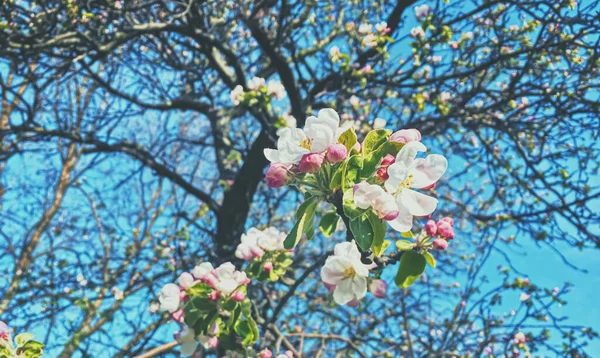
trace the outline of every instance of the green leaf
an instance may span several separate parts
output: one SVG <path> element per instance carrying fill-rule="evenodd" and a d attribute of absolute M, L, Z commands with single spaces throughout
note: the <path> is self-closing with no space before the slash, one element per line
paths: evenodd
<path fill-rule="evenodd" d="M 412 242 L 404 240 L 399 240 L 397 241 L 396 242 L 396 247 L 401 251 L 410 251 L 413 249 L 414 245 Z"/>
<path fill-rule="evenodd" d="M 363 214 L 364 211 L 356 206 L 354 202 L 353 194 L 355 189 L 351 188 L 344 191 L 343 200 L 343 210 L 345 215 L 351 220 L 356 218 Z"/>
<path fill-rule="evenodd" d="M 410 231 L 406 231 L 408 232 L 402 232 L 401 235 L 403 238 L 414 238 L 414 236 L 412 232 Z"/>
<path fill-rule="evenodd" d="M 375 256 L 379 257 L 385 250 L 389 244 L 389 240 L 386 245 L 384 238 L 387 230 L 387 226 L 385 222 L 381 219 L 372 211 L 368 211 L 367 215 L 370 223 L 373 229 L 374 234 L 373 241 L 372 245 Z"/>
<path fill-rule="evenodd" d="M 396 285 L 401 288 L 406 288 L 413 284 L 422 274 L 424 272 L 426 265 L 426 261 L 424 257 L 417 252 L 413 251 L 407 251 L 402 254 L 398 271 L 395 280 Z"/>
<path fill-rule="evenodd" d="M 369 155 L 372 152 L 376 150 L 383 144 L 386 142 L 391 134 L 391 130 L 382 129 L 374 130 L 369 132 L 365 138 L 362 147 L 362 151 L 365 156 Z"/>
<path fill-rule="evenodd" d="M 35 341 L 28 341 L 21 347 L 17 350 L 17 352 L 21 357 L 30 358 L 38 358 L 42 356 L 43 352 L 44 345 L 42 343 Z"/>
<path fill-rule="evenodd" d="M 373 242 L 374 238 L 374 230 L 368 218 L 368 215 L 363 215 L 350 221 L 350 229 L 359 247 L 364 251 L 368 250 L 371 246 Z"/>
<path fill-rule="evenodd" d="M 14 339 L 17 346 L 22 346 L 29 341 L 35 337 L 33 334 L 29 333 L 22 333 L 18 335 Z"/>
<path fill-rule="evenodd" d="M 334 211 L 330 211 L 323 215 L 320 221 L 319 228 L 323 234 L 327 237 L 329 237 L 335 232 L 339 218 L 339 216 Z"/>
<path fill-rule="evenodd" d="M 349 158 L 338 164 L 339 165 L 333 175 L 329 186 L 331 190 L 337 189 L 337 188 L 341 187 L 342 183 L 342 174 L 346 171 Z"/>
<path fill-rule="evenodd" d="M 426 251 L 423 254 L 424 257 L 427 263 L 433 268 L 437 267 L 436 266 L 436 260 L 430 252 Z"/>
<path fill-rule="evenodd" d="M 304 232 L 310 240 L 314 234 L 314 217 L 316 208 L 320 200 L 316 197 L 308 197 L 300 206 L 296 214 L 297 221 L 296 223 L 284 241 L 284 249 L 293 249 L 299 241 Z"/>
<path fill-rule="evenodd" d="M 354 131 L 354 127 L 350 127 L 339 136 L 338 141 L 338 142 L 342 144 L 347 148 L 348 152 L 350 152 L 356 143 L 357 141 L 357 137 Z"/>
<path fill-rule="evenodd" d="M 208 297 L 208 296 L 213 290 L 213 288 L 212 288 L 205 283 L 198 282 L 191 287 L 186 290 L 187 295 L 189 296 L 193 296 Z"/>
<path fill-rule="evenodd" d="M 349 188 L 353 188 L 355 184 L 359 181 L 360 176 L 360 172 L 363 165 L 363 161 L 362 157 L 358 155 L 354 155 L 349 158 L 347 163 L 346 170 L 342 172 L 341 182 L 342 186 L 342 190 L 346 190 Z"/>

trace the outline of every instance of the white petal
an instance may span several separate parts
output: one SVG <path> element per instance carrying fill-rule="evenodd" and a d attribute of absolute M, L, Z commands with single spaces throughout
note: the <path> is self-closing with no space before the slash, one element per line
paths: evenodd
<path fill-rule="evenodd" d="M 341 281 L 336 287 L 334 291 L 333 296 L 335 302 L 340 305 L 345 305 L 353 299 L 355 295 L 353 291 L 353 279 L 347 278 Z"/>
<path fill-rule="evenodd" d="M 193 342 L 186 342 L 181 344 L 180 352 L 181 356 L 186 357 L 188 357 L 192 355 L 195 351 L 197 346 L 195 341 L 191 341 Z"/>
<path fill-rule="evenodd" d="M 355 298 L 359 300 L 363 298 L 366 294 L 367 290 L 367 277 L 355 276 L 352 281 L 353 281 L 353 291 Z"/>
<path fill-rule="evenodd" d="M 412 166 L 418 152 L 424 152 L 428 149 L 420 142 L 416 141 L 412 141 L 405 144 L 399 152 L 396 157 L 396 163 L 400 163 L 404 164 L 408 168 Z"/>
<path fill-rule="evenodd" d="M 408 208 L 410 213 L 415 216 L 426 216 L 432 213 L 435 209 L 439 200 L 410 189 L 403 189 L 400 195 L 401 200 L 403 205 Z"/>
<path fill-rule="evenodd" d="M 352 262 L 352 265 L 355 271 L 358 276 L 367 277 L 369 274 L 369 267 L 361 262 L 360 259 L 359 259 Z"/>
<path fill-rule="evenodd" d="M 268 160 L 272 163 L 276 163 L 280 162 L 279 156 L 279 152 L 278 150 L 266 148 L 263 152 L 267 160 Z"/>
<path fill-rule="evenodd" d="M 402 163 L 394 163 L 389 166 L 387 172 L 389 176 L 385 183 L 385 188 L 389 193 L 393 193 L 397 191 L 400 184 L 407 178 L 409 174 L 409 170 L 407 166 Z"/>
<path fill-rule="evenodd" d="M 354 240 L 351 242 L 345 242 L 336 244 L 334 248 L 334 255 L 337 256 L 344 257 L 352 261 L 358 259 L 360 261 L 361 255 Z"/>
<path fill-rule="evenodd" d="M 415 160 L 411 172 L 413 175 L 413 181 L 411 186 L 415 188 L 424 188 L 438 181 L 447 169 L 448 163 L 444 156 L 436 154 L 432 154 L 427 156 L 425 159 L 419 158 Z"/>
<path fill-rule="evenodd" d="M 395 230 L 399 232 L 407 232 L 412 228 L 413 216 L 409 211 L 402 203 L 399 196 L 397 199 L 396 203 L 398 206 L 399 213 L 398 217 L 391 221 L 388 221 L 388 224 Z"/>
<path fill-rule="evenodd" d="M 323 121 L 333 130 L 334 134 L 339 126 L 340 119 L 338 113 L 334 110 L 330 108 L 326 108 L 328 109 L 323 109 L 318 112 L 318 116 L 319 120 Z"/>
<path fill-rule="evenodd" d="M 367 190 L 370 184 L 364 181 L 361 181 L 360 183 L 356 185 L 356 189 L 354 193 L 354 202 L 358 207 L 362 209 L 366 209 L 370 207 L 371 203 L 366 199 Z"/>
<path fill-rule="evenodd" d="M 344 272 L 347 268 L 351 267 L 351 262 L 347 258 L 340 256 L 330 256 L 326 261 L 325 265 L 322 268 L 320 273 L 322 281 L 329 284 L 336 285 L 344 278 Z"/>
<path fill-rule="evenodd" d="M 322 124 L 316 124 L 309 127 L 307 126 L 305 129 L 305 133 L 311 140 L 311 148 L 310 152 L 319 153 L 325 151 L 329 146 L 335 142 L 335 130 L 333 130 L 327 126 Z"/>

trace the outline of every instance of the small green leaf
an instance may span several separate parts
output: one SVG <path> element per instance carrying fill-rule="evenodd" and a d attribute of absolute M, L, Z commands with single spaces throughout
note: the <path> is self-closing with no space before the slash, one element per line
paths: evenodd
<path fill-rule="evenodd" d="M 368 250 L 371 246 L 373 242 L 374 238 L 374 230 L 369 220 L 367 215 L 363 215 L 350 221 L 350 229 L 359 247 L 364 251 Z"/>
<path fill-rule="evenodd" d="M 401 251 L 410 251 L 413 249 L 414 245 L 412 242 L 404 240 L 399 240 L 397 241 L 396 242 L 396 247 Z"/>
<path fill-rule="evenodd" d="M 396 285 L 401 288 L 406 288 L 413 284 L 422 274 L 424 272 L 426 265 L 426 261 L 424 257 L 420 254 L 414 251 L 407 251 L 402 254 L 398 271 L 395 280 Z"/>
<path fill-rule="evenodd" d="M 367 156 L 368 155 L 376 150 L 387 141 L 391 133 L 391 130 L 382 129 L 374 130 L 369 132 L 365 138 L 363 143 L 362 148 L 363 155 Z"/>
<path fill-rule="evenodd" d="M 320 200 L 316 197 L 308 197 L 300 206 L 296 214 L 297 221 L 296 223 L 284 241 L 284 248 L 289 249 L 293 249 L 299 241 L 304 232 L 310 240 L 314 234 L 314 217 L 316 208 Z"/>
<path fill-rule="evenodd" d="M 363 161 L 362 157 L 358 155 L 354 155 L 348 159 L 348 164 L 347 162 L 346 170 L 342 172 L 342 178 L 341 176 L 342 186 L 342 190 L 346 190 L 349 188 L 353 188 L 355 184 L 359 181 L 360 176 L 360 172 L 363 165 Z"/>
<path fill-rule="evenodd" d="M 423 254 L 424 257 L 427 263 L 433 268 L 437 267 L 436 266 L 436 260 L 430 252 L 426 251 Z"/>
<path fill-rule="evenodd" d="M 363 214 L 363 210 L 357 207 L 354 202 L 353 191 L 353 187 L 344 191 L 343 200 L 343 210 L 345 215 L 351 220 L 356 218 Z"/>
<path fill-rule="evenodd" d="M 330 211 L 323 215 L 320 221 L 319 228 L 323 234 L 327 237 L 330 237 L 335 231 L 338 223 L 339 217 L 334 211 Z"/>
<path fill-rule="evenodd" d="M 385 222 L 377 216 L 374 212 L 370 210 L 367 215 L 374 232 L 373 242 L 372 245 L 375 256 L 379 257 L 385 250 L 389 244 L 389 240 L 386 246 L 384 238 L 387 230 L 387 226 Z"/>
<path fill-rule="evenodd" d="M 402 232 L 401 235 L 403 238 L 414 238 L 414 236 L 412 232 L 410 231 L 406 231 L 408 232 Z"/>
<path fill-rule="evenodd" d="M 339 164 L 333 175 L 329 186 L 331 190 L 337 189 L 338 188 L 342 186 L 342 175 L 346 170 L 349 159 L 347 159 L 340 163 Z"/>
<path fill-rule="evenodd" d="M 350 127 L 339 136 L 338 141 L 338 142 L 342 144 L 347 148 L 348 152 L 350 152 L 356 143 L 357 141 L 357 137 L 354 131 L 354 127 Z"/>
<path fill-rule="evenodd" d="M 18 335 L 14 339 L 17 346 L 22 346 L 29 341 L 35 337 L 33 334 L 29 333 L 22 333 Z"/>
<path fill-rule="evenodd" d="M 31 341 L 26 342 L 24 345 L 17 349 L 17 353 L 20 357 L 31 358 L 37 358 L 42 357 L 44 345 L 42 343 L 35 341 L 29 340 Z"/>

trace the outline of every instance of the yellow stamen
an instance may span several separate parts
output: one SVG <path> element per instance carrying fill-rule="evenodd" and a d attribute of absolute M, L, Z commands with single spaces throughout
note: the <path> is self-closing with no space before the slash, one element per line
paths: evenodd
<path fill-rule="evenodd" d="M 409 188 L 412 183 L 414 182 L 414 178 L 412 174 L 410 174 L 399 186 L 399 188 Z"/>
<path fill-rule="evenodd" d="M 304 148 L 310 151 L 311 149 L 312 144 L 312 140 L 309 138 L 304 139 L 300 140 L 300 144 L 299 142 L 300 147 Z"/>
<path fill-rule="evenodd" d="M 349 267 L 344 270 L 344 277 L 351 277 L 355 276 L 356 273 L 353 267 Z"/>

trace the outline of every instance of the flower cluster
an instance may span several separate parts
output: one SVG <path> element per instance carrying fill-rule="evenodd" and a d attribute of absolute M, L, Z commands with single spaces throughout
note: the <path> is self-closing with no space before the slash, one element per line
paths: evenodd
<path fill-rule="evenodd" d="M 421 141 L 421 133 L 415 129 L 404 129 L 393 132 L 386 129 L 370 130 L 360 143 L 353 124 L 341 126 L 338 114 L 332 109 L 322 109 L 316 117 L 308 117 L 305 129 L 289 128 L 282 130 L 276 149 L 265 149 L 265 156 L 272 163 L 266 174 L 266 180 L 270 188 L 296 184 L 305 194 L 305 200 L 298 210 L 296 224 L 283 241 L 284 249 L 292 249 L 304 235 L 309 239 L 314 235 L 314 219 L 318 205 L 322 200 L 334 204 L 337 210 L 322 217 L 319 227 L 327 237 L 335 228 L 338 217 L 343 211 L 343 218 L 353 236 L 354 241 L 336 245 L 334 255 L 328 258 L 321 272 L 322 281 L 333 291 L 333 298 L 339 304 L 356 304 L 366 294 L 370 266 L 363 264 L 362 259 L 380 256 L 391 243 L 385 239 L 386 228 L 388 224 L 405 237 L 412 237 L 413 218 L 425 218 L 431 216 L 439 201 L 421 191 L 434 188 L 448 167 L 447 158 L 438 154 L 419 156 L 428 149 Z M 398 286 L 407 287 L 414 282 L 425 269 L 426 262 L 435 267 L 435 260 L 428 250 L 433 249 L 443 250 L 454 236 L 452 219 L 444 218 L 438 222 L 430 221 L 416 243 L 398 240 L 396 247 L 402 252 L 401 263 L 396 280 Z M 384 295 L 388 284 L 378 280 L 371 283 L 372 291 L 376 297 Z M 249 257 L 262 256 L 262 250 L 242 245 L 240 251 Z"/>
<path fill-rule="evenodd" d="M 14 343 L 13 341 L 9 327 L 5 322 L 0 321 L 0 357 L 20 357 L 37 358 L 42 356 L 44 345 L 41 343 L 34 340 L 33 341 L 34 335 L 29 333 L 21 333 L 14 337 Z"/>
<path fill-rule="evenodd" d="M 230 99 L 235 106 L 242 104 L 252 106 L 260 103 L 269 104 L 271 99 L 275 98 L 279 100 L 285 98 L 286 94 L 285 88 L 280 82 L 271 80 L 267 84 L 264 78 L 258 77 L 253 77 L 248 83 L 247 87 L 249 91 L 246 91 L 242 85 L 237 85 L 230 93 Z"/>
<path fill-rule="evenodd" d="M 241 238 L 241 242 L 236 249 L 235 256 L 250 263 L 246 271 L 247 271 L 250 277 L 255 277 L 260 280 L 265 280 L 276 281 L 284 274 L 286 270 L 292 263 L 290 250 L 284 250 L 284 240 L 287 235 L 272 227 L 261 230 L 254 228 L 249 229 L 247 233 L 243 234 Z"/>
<path fill-rule="evenodd" d="M 190 356 L 196 351 L 198 343 L 206 349 L 216 348 L 220 343 L 219 338 L 223 335 L 228 337 L 236 334 L 243 337 L 243 344 L 251 344 L 258 339 L 258 329 L 250 313 L 250 302 L 246 297 L 246 287 L 251 281 L 244 272 L 238 271 L 232 263 L 227 262 L 214 269 L 211 263 L 204 262 L 196 266 L 191 273 L 181 273 L 177 284 L 168 284 L 163 287 L 159 295 L 160 308 L 169 312 L 174 320 L 182 324 L 182 331 L 175 336 L 181 345 L 181 355 Z M 235 339 L 226 339 L 227 344 L 237 344 Z"/>
<path fill-rule="evenodd" d="M 387 35 L 391 30 L 388 26 L 386 22 L 382 22 L 375 25 L 365 23 L 360 25 L 358 29 L 358 33 L 362 36 L 361 43 L 364 47 L 373 48 L 377 48 L 382 45 L 391 40 Z M 373 32 L 373 26 L 376 29 Z"/>

